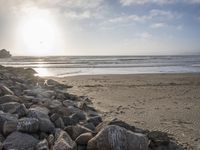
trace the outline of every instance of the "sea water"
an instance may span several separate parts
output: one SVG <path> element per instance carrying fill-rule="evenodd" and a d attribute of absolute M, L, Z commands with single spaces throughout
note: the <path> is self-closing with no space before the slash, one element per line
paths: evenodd
<path fill-rule="evenodd" d="M 79 75 L 85 75 L 108 74 L 133 74 L 156 73 L 196 73 L 200 72 L 200 55 L 192 56 L 185 56 L 59 56 L 37 57 L 33 57 L 15 56 L 11 58 L 0 59 L 0 65 L 16 67 L 34 68 L 37 71 L 39 76 L 55 76 L 59 77 Z"/>

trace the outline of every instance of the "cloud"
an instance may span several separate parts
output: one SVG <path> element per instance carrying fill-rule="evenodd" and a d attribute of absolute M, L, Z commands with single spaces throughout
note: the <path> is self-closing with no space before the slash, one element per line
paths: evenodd
<path fill-rule="evenodd" d="M 149 27 L 154 28 L 160 28 L 168 25 L 167 21 L 168 22 L 174 19 L 178 19 L 182 17 L 181 14 L 177 13 L 178 12 L 159 10 L 161 9 L 153 9 L 143 15 L 131 14 L 125 14 L 104 20 L 103 24 L 102 22 L 101 24 L 101 28 L 106 29 L 111 29 L 116 27 L 122 27 L 135 24 L 148 24 L 152 22 L 153 22 L 151 26 Z"/>
<path fill-rule="evenodd" d="M 152 34 L 151 34 L 147 32 L 144 32 L 138 35 L 138 37 L 142 39 L 147 39 L 152 37 Z"/>
<path fill-rule="evenodd" d="M 152 28 L 159 28 L 166 27 L 168 25 L 165 23 L 155 23 L 150 26 Z"/>
<path fill-rule="evenodd" d="M 125 6 L 133 5 L 138 4 L 155 3 L 160 4 L 168 4 L 173 2 L 173 0 L 120 0 L 120 3 Z"/>
<path fill-rule="evenodd" d="M 195 4 L 200 3 L 200 0 L 120 0 L 120 3 L 124 6 L 135 5 L 139 5 L 151 3 L 162 5 L 165 4 L 182 3 Z"/>

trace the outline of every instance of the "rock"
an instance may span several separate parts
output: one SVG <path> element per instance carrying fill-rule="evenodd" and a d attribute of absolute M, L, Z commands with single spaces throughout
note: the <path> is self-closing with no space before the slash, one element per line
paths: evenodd
<path fill-rule="evenodd" d="M 73 122 L 71 118 L 72 117 L 66 116 L 65 117 L 64 115 L 63 120 L 65 126 L 76 125 L 74 124 L 73 123 Z"/>
<path fill-rule="evenodd" d="M 92 117 L 87 120 L 87 122 L 92 123 L 96 126 L 102 122 L 102 118 L 99 116 L 94 116 L 96 117 Z"/>
<path fill-rule="evenodd" d="M 56 140 L 54 145 L 53 148 L 55 150 L 75 150 L 77 149 L 77 145 L 76 144 L 70 137 L 67 133 L 68 132 L 62 131 L 64 130 L 57 129 L 55 133 Z"/>
<path fill-rule="evenodd" d="M 1 110 L 7 113 L 11 113 L 11 114 L 15 113 L 17 109 L 20 105 L 20 103 L 16 102 L 7 102 L 9 103 L 4 103 L 0 105 L 0 110 Z"/>
<path fill-rule="evenodd" d="M 45 91 L 39 94 L 39 97 L 42 98 L 54 98 L 56 93 L 54 92 L 56 91 L 49 90 L 47 91 Z"/>
<path fill-rule="evenodd" d="M 86 112 L 89 111 L 96 111 L 93 107 L 89 106 L 84 102 L 83 102 L 79 104 L 79 108 L 84 111 Z"/>
<path fill-rule="evenodd" d="M 16 111 L 16 115 L 17 113 L 20 118 L 26 116 L 28 112 L 28 111 L 25 105 L 24 104 L 20 104 L 20 105 L 21 106 L 17 107 Z"/>
<path fill-rule="evenodd" d="M 61 84 L 56 81 L 51 79 L 49 79 L 45 81 L 45 84 L 48 86 L 57 86 Z"/>
<path fill-rule="evenodd" d="M 24 104 L 20 104 L 17 102 L 9 102 L 7 103 L 1 104 L 0 106 L 0 110 L 5 111 L 3 112 L 14 114 L 18 114 L 20 118 L 21 117 L 22 117 L 26 115 L 27 114 L 27 110 Z"/>
<path fill-rule="evenodd" d="M 17 124 L 17 130 L 22 132 L 33 133 L 37 132 L 39 130 L 39 126 L 40 124 L 38 119 L 34 118 L 23 118 L 19 120 Z"/>
<path fill-rule="evenodd" d="M 11 57 L 11 56 L 10 52 L 5 49 L 1 49 L 3 50 L 0 50 L 0 58 L 7 58 Z"/>
<path fill-rule="evenodd" d="M 36 145 L 37 145 L 39 141 L 32 136 L 24 133 L 18 132 L 14 132 L 10 134 L 3 143 L 4 149 L 7 150 L 13 149 L 24 150 L 34 150 Z"/>
<path fill-rule="evenodd" d="M 29 110 L 27 117 L 31 118 L 35 118 L 39 120 L 40 125 L 39 126 L 40 131 L 44 132 L 51 133 L 53 132 L 55 128 L 54 124 L 50 121 L 50 119 L 48 115 L 40 111 L 35 110 L 31 109 L 32 110 Z"/>
<path fill-rule="evenodd" d="M 50 147 L 54 145 L 55 139 L 53 135 L 54 134 L 50 134 L 47 138 L 47 140 L 49 144 Z"/>
<path fill-rule="evenodd" d="M 83 145 L 87 145 L 88 141 L 93 138 L 93 137 L 92 133 L 88 132 L 90 133 L 84 133 L 77 137 L 75 141 L 77 144 Z"/>
<path fill-rule="evenodd" d="M 11 102 L 19 102 L 20 100 L 17 96 L 11 95 L 7 95 L 0 97 L 0 104 Z"/>
<path fill-rule="evenodd" d="M 151 131 L 153 132 L 149 132 L 147 135 L 147 136 L 150 140 L 150 146 L 151 148 L 156 147 L 160 145 L 168 145 L 170 143 L 170 139 L 167 134 L 168 133 L 164 133 L 159 131 Z"/>
<path fill-rule="evenodd" d="M 100 130 L 108 125 L 116 125 L 124 128 L 133 132 L 135 132 L 135 127 L 134 126 L 130 126 L 130 125 L 126 123 L 121 120 L 115 118 L 115 119 L 110 120 L 112 121 L 105 121 L 100 124 L 96 127 L 96 131 L 99 132 Z"/>
<path fill-rule="evenodd" d="M 50 111 L 48 111 L 50 110 L 45 107 L 43 107 L 39 106 L 41 107 L 37 106 L 35 107 L 33 107 L 28 110 L 35 111 L 37 111 L 42 113 L 48 115 Z"/>
<path fill-rule="evenodd" d="M 0 96 L 9 95 L 14 95 L 14 94 L 9 88 L 4 85 L 0 84 L 0 89 L 1 93 Z"/>
<path fill-rule="evenodd" d="M 3 143 L 0 142 L 0 150 L 3 150 Z"/>
<path fill-rule="evenodd" d="M 42 140 L 37 144 L 36 149 L 37 150 L 49 150 L 49 148 L 48 143 L 46 139 L 45 139 L 43 140 Z"/>
<path fill-rule="evenodd" d="M 17 122 L 18 118 L 18 116 L 11 114 L 2 112 L 1 110 L 0 112 L 0 131 L 3 131 L 4 123 L 9 121 L 12 122 Z"/>
<path fill-rule="evenodd" d="M 74 124 L 79 123 L 79 121 L 84 121 L 86 119 L 86 115 L 85 114 L 83 111 L 78 111 L 80 112 L 77 112 L 73 114 L 70 116 Z"/>
<path fill-rule="evenodd" d="M 57 128 L 61 128 L 62 130 L 65 126 L 62 118 L 60 116 L 54 123 L 56 127 Z"/>
<path fill-rule="evenodd" d="M 57 100 L 53 100 L 50 105 L 49 107 L 52 109 L 54 109 L 58 108 L 62 106 L 62 103 L 61 102 Z"/>
<path fill-rule="evenodd" d="M 142 134 L 136 133 L 134 133 L 130 131 L 115 125 L 110 125 L 101 130 L 96 136 L 89 141 L 87 146 L 87 150 L 110 150 L 148 150 L 148 140 L 146 136 Z"/>
<path fill-rule="evenodd" d="M 0 140 L 1 144 L 5 139 L 4 136 L 0 133 Z"/>
<path fill-rule="evenodd" d="M 5 121 L 3 125 L 3 134 L 6 136 L 11 133 L 17 130 L 17 122 L 13 121 Z"/>
<path fill-rule="evenodd" d="M 82 111 L 80 109 L 73 106 L 68 106 L 67 109 L 69 114 L 71 115 L 77 112 L 78 112 Z"/>
<path fill-rule="evenodd" d="M 86 150 L 87 146 L 86 148 L 86 145 L 78 145 L 77 150 Z"/>
<path fill-rule="evenodd" d="M 61 116 L 59 114 L 55 113 L 51 115 L 50 118 L 52 122 L 54 122 Z"/>
<path fill-rule="evenodd" d="M 89 133 L 87 132 L 92 133 L 93 133 L 91 130 L 85 127 L 80 125 L 75 125 L 77 126 L 69 126 L 65 128 L 65 132 L 66 130 L 67 132 L 71 137 L 74 141 L 79 135 L 80 135 L 84 133 Z"/>
<path fill-rule="evenodd" d="M 72 106 L 77 107 L 77 103 L 73 101 L 69 100 L 65 100 L 64 102 L 63 100 L 63 105 L 67 107 L 70 106 Z"/>
<path fill-rule="evenodd" d="M 96 128 L 95 127 L 93 123 L 85 123 L 83 126 L 91 130 L 91 131 L 95 131 Z"/>

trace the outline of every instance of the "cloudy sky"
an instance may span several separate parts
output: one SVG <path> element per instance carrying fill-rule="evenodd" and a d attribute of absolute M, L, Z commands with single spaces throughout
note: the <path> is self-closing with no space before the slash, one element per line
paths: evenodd
<path fill-rule="evenodd" d="M 0 0 L 0 48 L 6 48 L 16 55 L 152 55 L 175 54 L 200 54 L 200 0 L 25 0 Z"/>

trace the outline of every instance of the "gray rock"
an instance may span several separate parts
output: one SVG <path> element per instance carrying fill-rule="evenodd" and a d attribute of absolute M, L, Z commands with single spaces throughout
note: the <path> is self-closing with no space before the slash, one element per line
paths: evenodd
<path fill-rule="evenodd" d="M 121 120 L 114 118 L 116 119 L 113 119 L 109 121 L 105 121 L 100 124 L 96 127 L 96 131 L 98 132 L 108 125 L 116 125 L 124 128 L 133 132 L 137 131 L 136 130 L 136 128 L 135 127 L 130 125 L 126 123 Z"/>
<path fill-rule="evenodd" d="M 85 127 L 80 125 L 75 125 L 77 126 L 69 126 L 65 128 L 65 132 L 66 130 L 67 132 L 71 137 L 74 141 L 79 135 L 80 135 L 84 133 L 89 133 L 87 132 L 92 133 L 93 133 L 91 130 Z"/>
<path fill-rule="evenodd" d="M 6 103 L 0 105 L 0 110 L 5 111 L 3 112 L 14 114 L 18 114 L 19 117 L 22 117 L 26 115 L 27 114 L 27 110 L 24 104 L 21 104 L 17 102 L 10 102 Z"/>
<path fill-rule="evenodd" d="M 18 116 L 11 114 L 2 112 L 1 110 L 0 113 L 0 131 L 4 131 L 3 130 L 4 123 L 9 121 L 12 122 L 17 122 L 18 118 Z"/>
<path fill-rule="evenodd" d="M 50 108 L 54 109 L 58 108 L 62 106 L 62 103 L 61 102 L 57 100 L 53 100 L 49 106 Z"/>
<path fill-rule="evenodd" d="M 3 144 L 4 143 L 0 142 L 0 150 L 3 150 Z"/>
<path fill-rule="evenodd" d="M 147 136 L 150 140 L 150 146 L 151 148 L 156 147 L 162 145 L 168 145 L 170 143 L 170 139 L 167 134 L 168 133 L 164 133 L 159 131 L 151 131 L 153 132 L 149 132 L 147 135 Z"/>
<path fill-rule="evenodd" d="M 46 139 L 45 139 L 43 140 L 42 140 L 37 144 L 36 149 L 37 150 L 49 150 L 49 148 L 48 143 Z"/>
<path fill-rule="evenodd" d="M 5 121 L 3 125 L 3 134 L 6 136 L 11 133 L 17 130 L 17 122 L 13 121 Z"/>
<path fill-rule="evenodd" d="M 79 123 L 79 121 L 84 121 L 86 119 L 86 115 L 85 114 L 83 111 L 78 111 L 80 112 L 77 112 L 73 114 L 70 116 L 74 124 Z"/>
<path fill-rule="evenodd" d="M 120 126 L 110 125 L 112 126 L 108 126 L 100 131 L 96 136 L 89 141 L 87 146 L 87 150 L 110 150 L 148 150 L 148 139 L 145 135 L 137 133 L 134 133 L 124 128 L 118 127 Z"/>
<path fill-rule="evenodd" d="M 56 127 L 57 128 L 61 128 L 62 130 L 65 126 L 62 118 L 60 116 L 54 123 Z"/>
<path fill-rule="evenodd" d="M 21 106 L 17 107 L 16 111 L 16 115 L 17 113 L 20 118 L 26 116 L 28 112 L 28 111 L 25 105 L 24 104 L 20 104 L 20 105 Z"/>
<path fill-rule="evenodd" d="M 14 94 L 9 88 L 4 85 L 0 84 L 0 86 L 1 96 L 6 95 L 14 95 Z"/>
<path fill-rule="evenodd" d="M 0 58 L 8 58 L 12 56 L 9 51 L 5 50 L 7 49 L 4 49 L 0 50 Z"/>
<path fill-rule="evenodd" d="M 63 105 L 67 107 L 70 106 L 72 106 L 77 107 L 77 103 L 73 101 L 69 100 L 65 100 L 64 102 L 63 100 Z"/>
<path fill-rule="evenodd" d="M 95 127 L 93 123 L 85 123 L 83 126 L 91 130 L 91 131 L 95 131 L 96 128 Z"/>
<path fill-rule="evenodd" d="M 54 145 L 55 139 L 53 135 L 54 134 L 50 134 L 47 138 L 48 143 L 50 147 Z"/>
<path fill-rule="evenodd" d="M 50 111 L 48 111 L 50 110 L 45 107 L 37 106 L 35 107 L 33 107 L 28 110 L 35 111 L 37 111 L 42 113 L 48 115 Z"/>
<path fill-rule="evenodd" d="M 77 137 L 75 141 L 77 144 L 82 145 L 87 145 L 88 141 L 93 138 L 93 137 L 92 133 L 88 132 L 90 133 L 84 133 Z"/>
<path fill-rule="evenodd" d="M 40 124 L 38 119 L 34 118 L 23 118 L 19 120 L 17 124 L 17 130 L 22 132 L 33 133 L 37 132 L 39 130 L 39 126 Z"/>
<path fill-rule="evenodd" d="M 94 116 L 96 117 L 92 117 L 87 120 L 87 122 L 92 123 L 96 126 L 102 122 L 102 118 L 99 116 Z"/>
<path fill-rule="evenodd" d="M 11 102 L 19 102 L 20 100 L 17 96 L 11 95 L 7 95 L 0 97 L 0 104 Z"/>
<path fill-rule="evenodd" d="M 77 112 L 78 112 L 82 111 L 80 109 L 73 106 L 68 106 L 67 108 L 68 114 L 72 115 L 73 114 Z"/>
<path fill-rule="evenodd" d="M 38 97 L 43 98 L 54 98 L 56 93 L 54 92 L 56 91 L 49 90 L 47 91 L 45 91 L 39 94 Z"/>
<path fill-rule="evenodd" d="M 30 135 L 24 133 L 18 132 L 14 132 L 12 133 L 7 137 L 3 143 L 4 149 L 7 150 L 13 149 L 22 150 L 34 150 L 36 145 L 37 145 L 39 141 Z"/>
<path fill-rule="evenodd" d="M 4 103 L 0 105 L 0 110 L 1 110 L 7 113 L 11 113 L 11 114 L 15 113 L 17 109 L 20 105 L 20 103 L 16 102 L 7 102 L 9 103 Z"/>
<path fill-rule="evenodd" d="M 65 117 L 64 115 L 63 120 L 65 126 L 76 125 L 74 124 L 73 123 L 73 122 L 71 118 L 72 117 L 66 116 Z"/>
<path fill-rule="evenodd" d="M 55 143 L 53 147 L 54 150 L 75 150 L 77 149 L 77 145 L 76 144 L 67 133 L 68 132 L 62 131 L 64 130 L 57 129 L 55 133 L 55 137 L 56 139 Z"/>
<path fill-rule="evenodd" d="M 61 116 L 59 114 L 55 113 L 51 115 L 50 118 L 52 122 L 54 122 Z"/>
<path fill-rule="evenodd" d="M 40 124 L 39 127 L 40 131 L 44 132 L 51 133 L 53 132 L 55 128 L 54 124 L 50 121 L 50 119 L 48 115 L 40 111 L 35 110 L 31 109 L 32 110 L 29 110 L 27 117 L 31 118 L 35 118 L 39 120 Z"/>

